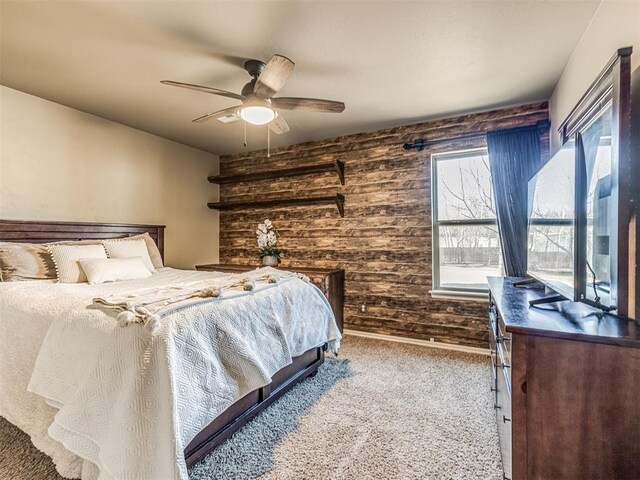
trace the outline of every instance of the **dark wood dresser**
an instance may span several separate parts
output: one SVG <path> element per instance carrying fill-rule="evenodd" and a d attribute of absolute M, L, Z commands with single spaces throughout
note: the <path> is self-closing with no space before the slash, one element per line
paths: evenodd
<path fill-rule="evenodd" d="M 545 295 L 544 290 L 513 286 L 518 278 L 490 277 L 489 328 L 496 416 L 505 478 L 516 480 L 585 479 L 591 480 L 640 479 L 640 328 L 636 322 L 603 313 L 586 305 L 567 301 L 530 308 L 528 301 Z"/>
<path fill-rule="evenodd" d="M 344 280 L 345 274 L 344 270 L 338 269 L 331 269 L 292 267 L 289 268 L 277 267 L 283 270 L 299 272 L 309 277 L 312 283 L 318 287 L 324 294 L 327 298 L 332 308 L 336 318 L 336 322 L 341 332 L 343 331 L 344 303 Z M 256 269 L 259 265 L 212 264 L 211 264 L 197 265 L 195 269 L 199 270 L 238 273 Z"/>

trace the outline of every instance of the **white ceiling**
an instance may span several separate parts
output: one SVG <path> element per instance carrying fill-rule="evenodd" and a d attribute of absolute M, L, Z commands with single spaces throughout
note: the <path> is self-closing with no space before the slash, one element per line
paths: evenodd
<path fill-rule="evenodd" d="M 234 105 L 234 100 L 159 84 L 164 79 L 214 86 L 238 93 L 250 78 L 241 66 L 245 58 L 267 60 L 276 52 L 295 60 L 296 69 L 279 96 L 304 96 L 344 101 L 347 109 L 341 114 L 283 112 L 292 132 L 272 139 L 272 145 L 286 145 L 548 98 L 571 54 L 600 1 L 422 1 L 259 2 L 173 1 L 111 1 L 101 2 L 1 0 L 0 84 L 221 155 L 242 151 L 242 122 L 224 125 L 215 120 L 197 125 L 190 121 L 206 113 Z M 249 149 L 266 147 L 266 127 L 249 127 Z"/>

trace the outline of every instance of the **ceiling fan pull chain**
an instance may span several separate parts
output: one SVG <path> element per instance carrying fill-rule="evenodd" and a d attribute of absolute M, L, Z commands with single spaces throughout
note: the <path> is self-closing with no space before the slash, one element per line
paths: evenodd
<path fill-rule="evenodd" d="M 244 146 L 246 149 L 247 145 L 247 123 L 248 122 L 244 121 Z"/>
<path fill-rule="evenodd" d="M 267 158 L 270 158 L 270 129 L 271 128 L 267 127 L 267 134 L 268 132 L 267 139 L 268 143 L 267 154 Z"/>

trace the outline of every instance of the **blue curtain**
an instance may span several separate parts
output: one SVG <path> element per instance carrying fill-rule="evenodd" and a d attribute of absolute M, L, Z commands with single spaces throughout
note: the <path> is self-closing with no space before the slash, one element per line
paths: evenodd
<path fill-rule="evenodd" d="M 487 141 L 499 232 L 505 271 L 505 275 L 522 277 L 526 275 L 527 267 L 528 192 L 528 181 L 540 167 L 541 159 L 540 134 L 538 127 L 525 127 L 487 133 Z"/>

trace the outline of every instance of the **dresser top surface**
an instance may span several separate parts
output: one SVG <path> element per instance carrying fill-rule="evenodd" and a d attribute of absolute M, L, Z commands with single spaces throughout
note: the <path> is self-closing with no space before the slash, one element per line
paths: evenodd
<path fill-rule="evenodd" d="M 530 307 L 529 301 L 550 295 L 542 289 L 529 286 L 517 287 L 512 285 L 523 278 L 507 277 L 489 277 L 489 283 L 492 299 L 498 310 L 508 332 L 548 336 L 567 339 L 626 346 L 640 348 L 640 327 L 637 322 L 608 314 L 582 303 L 565 301 Z"/>

